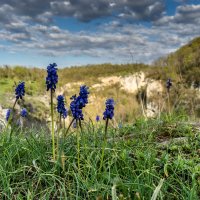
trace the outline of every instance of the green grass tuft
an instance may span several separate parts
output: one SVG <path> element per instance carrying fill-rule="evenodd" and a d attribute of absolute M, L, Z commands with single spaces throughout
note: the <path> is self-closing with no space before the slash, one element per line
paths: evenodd
<path fill-rule="evenodd" d="M 100 125 L 95 127 L 91 124 L 86 124 L 82 134 L 80 134 L 80 169 L 78 168 L 77 155 L 77 130 L 73 129 L 65 139 L 61 139 L 60 148 L 60 155 L 66 155 L 54 162 L 53 163 L 50 134 L 42 130 L 14 130 L 11 135 L 9 131 L 1 133 L 0 142 L 0 151 L 1 155 L 0 164 L 0 199 L 109 199 L 151 199 L 155 191 L 158 199 L 187 199 L 196 200 L 200 198 L 200 167 L 199 163 L 200 153 L 200 140 L 199 131 L 186 123 L 184 117 L 173 117 L 169 118 L 163 116 L 161 120 L 153 119 L 146 121 L 142 119 L 137 120 L 135 124 L 125 124 L 121 129 L 109 128 L 102 168 L 100 169 L 101 155 L 102 151 L 104 132 L 104 128 Z M 162 185 L 158 193 L 158 187 L 161 179 L 163 179 Z M 177 138 L 184 138 L 183 137 L 187 139 L 177 143 Z"/>

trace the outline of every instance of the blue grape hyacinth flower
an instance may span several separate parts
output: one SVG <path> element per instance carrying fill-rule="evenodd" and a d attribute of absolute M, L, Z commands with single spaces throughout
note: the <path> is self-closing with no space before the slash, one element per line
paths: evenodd
<path fill-rule="evenodd" d="M 80 87 L 80 90 L 78 99 L 79 103 L 79 107 L 81 108 L 85 107 L 85 106 L 88 102 L 88 93 L 89 95 L 88 87 L 85 85 L 84 85 Z"/>
<path fill-rule="evenodd" d="M 166 87 L 168 91 L 169 91 L 172 86 L 172 83 L 170 78 L 168 78 L 166 82 Z"/>
<path fill-rule="evenodd" d="M 47 92 L 50 88 L 52 91 L 55 91 L 57 82 L 58 82 L 57 68 L 56 69 L 57 64 L 55 63 L 51 64 L 50 63 L 48 67 L 47 68 L 47 75 L 46 80 Z"/>
<path fill-rule="evenodd" d="M 56 63 L 52 63 L 54 64 L 49 64 L 47 67 L 47 72 L 46 83 L 47 91 L 51 90 L 50 91 L 51 99 L 51 126 L 52 142 L 52 149 L 53 155 L 53 159 L 54 161 L 56 157 L 55 154 L 55 139 L 54 122 L 54 114 L 53 97 L 53 93 L 55 92 L 57 81 L 58 83 L 58 79 L 57 70 L 59 70 L 55 67 L 57 66 Z"/>
<path fill-rule="evenodd" d="M 15 91 L 16 99 L 19 100 L 17 99 L 22 99 L 25 94 L 25 82 L 21 82 L 16 86 Z"/>
<path fill-rule="evenodd" d="M 105 105 L 106 103 L 106 108 L 103 114 L 103 118 L 104 120 L 108 119 L 112 119 L 114 116 L 114 101 L 111 97 L 111 99 L 107 99 Z"/>
<path fill-rule="evenodd" d="M 11 109 L 8 109 L 6 113 L 6 121 L 8 122 L 11 112 Z"/>
<path fill-rule="evenodd" d="M 89 95 L 88 87 L 85 85 L 81 86 L 80 89 L 79 95 L 78 97 L 75 95 L 70 98 L 72 100 L 70 104 L 70 108 L 73 118 L 69 126 L 66 131 L 65 136 L 68 133 L 69 129 L 73 124 L 74 120 L 75 120 L 77 121 L 75 122 L 79 124 L 75 124 L 80 126 L 82 132 L 81 120 L 84 120 L 84 117 L 82 112 L 82 108 L 85 107 L 88 102 L 88 93 Z"/>
<path fill-rule="evenodd" d="M 82 107 L 80 106 L 80 102 L 81 98 L 77 97 L 76 96 L 77 95 L 75 95 L 70 98 L 74 100 L 70 103 L 70 108 L 74 119 L 78 120 L 81 119 L 79 120 L 84 120 L 82 112 Z"/>
<path fill-rule="evenodd" d="M 80 89 L 79 95 L 77 98 L 76 95 L 72 96 L 71 99 L 73 100 L 70 105 L 70 108 L 74 119 L 83 120 L 84 120 L 82 112 L 82 108 L 85 107 L 88 102 L 88 93 L 89 95 L 88 87 L 85 85 L 81 86 Z"/>
<path fill-rule="evenodd" d="M 98 114 L 96 117 L 96 122 L 99 122 L 100 120 L 100 116 Z"/>
<path fill-rule="evenodd" d="M 67 111 L 65 107 L 65 105 L 64 96 L 62 95 L 58 95 L 57 100 L 57 110 L 60 115 L 64 118 L 68 117 L 67 116 Z"/>
<path fill-rule="evenodd" d="M 21 117 L 23 117 L 23 118 L 27 116 L 28 113 L 26 108 L 23 108 L 20 113 Z"/>
<path fill-rule="evenodd" d="M 105 103 L 106 105 L 105 112 L 104 110 L 103 116 L 103 120 L 107 120 L 105 122 L 105 128 L 104 141 L 104 145 L 102 149 L 102 152 L 100 166 L 100 172 L 103 165 L 104 156 L 104 152 L 105 150 L 107 139 L 107 134 L 109 119 L 111 120 L 114 116 L 114 104 L 115 104 L 113 99 L 112 98 L 108 98 L 110 99 L 107 99 Z"/>

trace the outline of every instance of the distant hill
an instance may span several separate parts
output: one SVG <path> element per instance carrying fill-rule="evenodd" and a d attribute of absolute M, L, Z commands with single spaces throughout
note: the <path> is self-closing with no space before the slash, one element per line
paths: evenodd
<path fill-rule="evenodd" d="M 58 70 L 59 78 L 59 87 L 68 82 L 83 81 L 96 81 L 98 77 L 106 77 L 115 75 L 118 76 L 123 76 L 127 75 L 132 74 L 139 71 L 148 72 L 150 78 L 160 79 L 164 81 L 169 77 L 170 77 L 177 81 L 183 81 L 189 83 L 187 84 L 195 83 L 196 85 L 200 85 L 200 37 L 197 37 L 190 42 L 179 49 L 175 52 L 170 54 L 155 61 L 154 64 L 149 67 L 149 65 L 141 64 L 121 64 L 116 65 L 107 63 L 103 64 L 95 65 L 90 65 L 78 67 L 76 66 L 63 68 Z M 42 85 L 44 86 L 38 88 L 44 90 L 45 85 L 43 83 L 46 75 L 46 70 L 37 68 L 29 68 L 18 66 L 12 67 L 6 66 L 2 66 L 0 69 L 0 79 L 9 78 L 16 82 L 20 80 L 29 81 Z"/>
<path fill-rule="evenodd" d="M 155 60 L 155 65 L 161 67 L 168 67 L 178 75 L 180 80 L 185 82 L 190 85 L 192 84 L 196 87 L 200 87 L 200 37 L 197 37 L 191 41 L 187 44 L 183 46 L 175 52 L 168 55 L 167 57 L 161 58 L 156 61 Z"/>
<path fill-rule="evenodd" d="M 102 115 L 105 105 L 106 98 L 113 98 L 116 102 L 116 112 L 115 117 L 116 123 L 121 121 L 130 122 L 142 115 L 149 116 L 153 116 L 162 111 L 167 111 L 166 96 L 166 90 L 165 85 L 167 78 L 171 78 L 173 85 L 170 93 L 171 99 L 170 103 L 173 110 L 177 112 L 184 112 L 190 115 L 200 117 L 200 100 L 198 90 L 194 90 L 191 86 L 200 87 L 200 37 L 193 40 L 173 53 L 156 61 L 153 65 L 137 64 L 129 64 L 115 65 L 111 64 L 91 65 L 79 67 L 61 68 L 58 65 L 58 74 L 59 78 L 55 96 L 55 104 L 56 102 L 56 96 L 60 94 L 64 94 L 68 109 L 71 101 L 70 97 L 75 94 L 78 94 L 80 85 L 86 84 L 90 88 L 89 103 L 85 110 L 89 118 L 95 119 L 96 115 Z M 4 109 L 10 108 L 14 100 L 14 95 L 15 83 L 22 81 L 26 81 L 26 93 L 24 105 L 31 114 L 34 119 L 49 120 L 49 94 L 46 90 L 45 80 L 46 74 L 46 69 L 33 68 L 29 68 L 18 66 L 13 67 L 3 66 L 0 69 L 0 106 Z M 194 97 L 192 102 L 190 96 Z"/>
<path fill-rule="evenodd" d="M 134 96 L 122 89 L 127 86 L 127 76 L 130 77 L 134 74 L 141 71 L 146 71 L 150 66 L 143 64 L 125 64 L 121 65 L 105 64 L 100 65 L 91 65 L 79 67 L 76 66 L 68 68 L 60 68 L 58 65 L 58 83 L 55 96 L 55 104 L 56 102 L 56 95 L 63 94 L 65 95 L 68 109 L 71 101 L 70 97 L 75 94 L 78 94 L 80 85 L 87 85 L 90 89 L 90 103 L 86 110 L 89 116 L 96 117 L 97 114 L 103 113 L 106 98 L 112 97 L 117 101 L 123 100 L 123 104 L 119 104 L 118 111 L 118 116 L 127 120 L 132 119 L 135 112 L 140 113 L 140 109 L 138 112 L 138 103 Z M 48 119 L 49 111 L 49 94 L 46 90 L 45 79 L 47 74 L 46 69 L 32 68 L 28 68 L 20 66 L 11 67 L 9 66 L 2 66 L 0 69 L 0 106 L 4 109 L 10 108 L 13 104 L 14 98 L 14 93 L 15 85 L 20 81 L 25 81 L 26 92 L 24 105 L 33 117 L 41 119 Z M 132 110 L 131 114 L 127 114 L 131 106 Z M 114 83 L 112 79 L 116 79 Z M 134 82 L 131 77 L 132 82 Z M 131 85 L 131 90 L 133 90 Z M 129 88 L 130 82 L 128 86 Z"/>
<path fill-rule="evenodd" d="M 90 65 L 78 67 L 76 66 L 72 67 L 60 68 L 58 65 L 58 77 L 59 75 L 58 87 L 60 87 L 67 83 L 72 82 L 82 81 L 87 84 L 98 80 L 96 79 L 100 77 L 114 76 L 112 75 L 123 76 L 128 75 L 140 71 L 145 71 L 148 67 L 148 65 L 142 64 L 123 64 L 119 65 L 115 64 L 116 65 L 110 64 L 100 64 L 98 65 Z M 2 66 L 0 69 L 0 85 L 2 84 L 7 85 L 8 79 L 13 82 L 17 82 L 22 80 L 26 82 L 27 89 L 30 94 L 45 91 L 45 85 L 46 69 L 33 68 L 29 68 L 18 66 L 12 67 L 6 66 Z"/>

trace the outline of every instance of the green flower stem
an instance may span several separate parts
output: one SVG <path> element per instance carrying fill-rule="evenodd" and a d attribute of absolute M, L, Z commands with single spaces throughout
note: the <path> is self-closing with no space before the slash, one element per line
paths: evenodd
<path fill-rule="evenodd" d="M 73 118 L 66 131 L 64 134 L 64 138 L 66 136 L 69 130 L 75 119 L 76 118 Z"/>
<path fill-rule="evenodd" d="M 66 128 L 65 125 L 65 119 L 63 119 L 63 124 L 64 130 Z"/>
<path fill-rule="evenodd" d="M 99 170 L 100 172 L 103 165 L 104 156 L 106 144 L 107 142 L 106 137 L 107 139 L 107 131 L 109 119 L 107 117 L 106 121 L 105 130 L 104 138 L 104 142 L 102 148 L 102 150 L 101 161 Z"/>
<path fill-rule="evenodd" d="M 167 93 L 168 105 L 168 109 L 169 115 L 171 115 L 171 111 L 170 102 L 170 91 L 168 89 Z"/>
<path fill-rule="evenodd" d="M 61 113 L 59 117 L 59 121 L 60 127 L 58 128 L 62 129 L 62 118 Z"/>
<path fill-rule="evenodd" d="M 59 117 L 59 122 L 60 126 L 57 133 L 57 154 L 59 157 L 59 141 L 60 143 L 59 138 L 59 134 L 62 128 L 61 113 Z"/>
<path fill-rule="evenodd" d="M 81 119 L 79 119 L 79 126 L 81 130 L 81 134 L 83 132 L 82 128 Z"/>
<path fill-rule="evenodd" d="M 12 110 L 14 110 L 15 107 L 18 100 L 19 99 L 16 99 L 13 106 Z"/>
<path fill-rule="evenodd" d="M 77 136 L 77 154 L 78 166 L 79 171 L 80 169 L 80 134 L 78 129 Z M 76 123 L 78 127 L 78 120 L 76 120 Z M 80 124 L 81 125 L 80 121 L 79 120 L 79 127 L 81 128 Z"/>
<path fill-rule="evenodd" d="M 53 102 L 53 90 L 51 90 L 51 113 L 52 127 L 51 134 L 52 132 L 52 147 L 53 159 L 55 162 L 55 140 L 54 125 L 54 117 Z"/>
<path fill-rule="evenodd" d="M 106 141 L 107 133 L 108 123 L 109 119 L 107 117 L 106 121 L 105 130 L 104 141 Z"/>

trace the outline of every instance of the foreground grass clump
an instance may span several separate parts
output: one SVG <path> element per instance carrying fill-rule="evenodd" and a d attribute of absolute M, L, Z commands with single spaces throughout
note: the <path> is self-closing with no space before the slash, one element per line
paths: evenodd
<path fill-rule="evenodd" d="M 61 156 L 56 162 L 52 161 L 52 153 L 50 133 L 47 133 L 42 130 L 14 130 L 11 134 L 9 129 L 1 133 L 0 142 L 0 199 L 109 199 L 151 199 L 154 192 L 160 181 L 163 180 L 163 184 L 158 194 L 157 199 L 189 199 L 194 200 L 200 198 L 200 167 L 199 163 L 200 155 L 200 136 L 198 130 L 185 123 L 181 122 L 182 118 L 173 119 L 163 118 L 160 120 L 138 120 L 135 124 L 123 125 L 120 129 L 116 128 L 108 128 L 107 139 L 102 167 L 100 167 L 102 148 L 105 145 L 104 140 L 104 128 L 100 124 L 95 127 L 90 124 L 85 124 L 83 131 L 80 135 L 80 152 L 77 149 L 77 129 L 73 129 L 62 142 L 59 146 L 60 152 L 64 151 L 64 157 Z M 77 153 L 80 153 L 80 167 L 78 169 Z M 177 142 L 176 138 L 186 138 L 182 141 Z"/>

